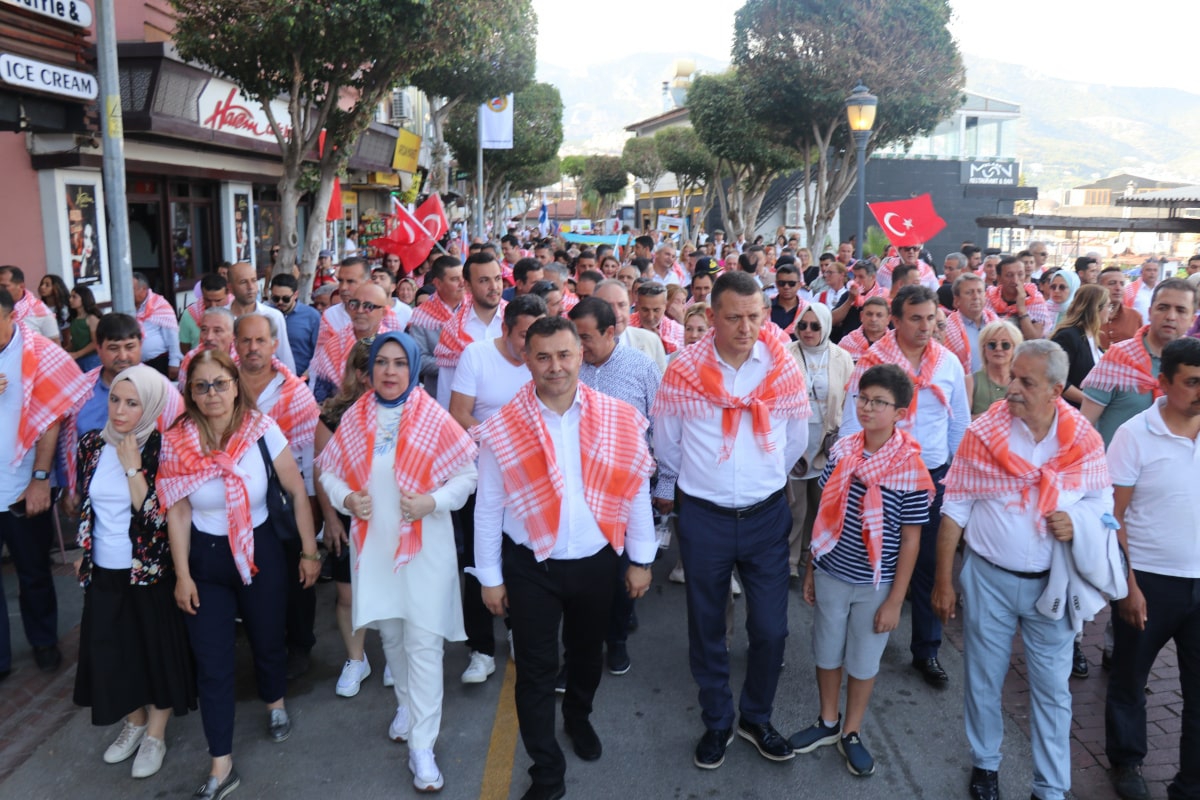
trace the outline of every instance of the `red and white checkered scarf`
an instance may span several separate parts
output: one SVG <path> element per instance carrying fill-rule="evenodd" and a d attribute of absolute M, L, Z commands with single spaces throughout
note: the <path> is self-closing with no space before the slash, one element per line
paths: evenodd
<path fill-rule="evenodd" d="M 887 277 L 889 285 L 896 267 L 900 266 L 902 262 L 899 256 L 892 256 L 883 260 L 880 265 L 877 272 L 877 284 L 878 286 L 880 277 Z M 919 279 L 922 284 L 926 284 L 930 281 L 938 281 L 934 268 L 919 258 L 917 263 Z"/>
<path fill-rule="evenodd" d="M 307 384 L 288 369 L 280 360 L 272 357 L 272 368 L 284 378 L 278 398 L 270 410 L 264 410 L 278 425 L 293 449 L 301 449 L 314 442 L 316 427 L 320 414 L 320 408 Z"/>
<path fill-rule="evenodd" d="M 1033 283 L 1028 283 L 1023 286 L 1026 293 L 1026 311 L 1034 321 L 1040 322 L 1044 325 L 1046 321 L 1055 318 L 1044 298 Z M 1009 303 L 1003 299 L 1001 286 L 991 286 L 986 289 L 987 301 L 992 311 L 999 317 L 1007 318 L 1016 316 L 1018 312 L 1015 303 Z"/>
<path fill-rule="evenodd" d="M 152 324 L 170 330 L 178 330 L 179 326 L 173 307 L 166 299 L 152 291 L 148 290 L 146 299 L 138 310 L 136 318 L 144 333 L 146 324 Z"/>
<path fill-rule="evenodd" d="M 399 420 L 396 441 L 403 444 L 395 449 L 394 474 L 398 490 L 425 495 L 436 489 L 462 467 L 473 462 L 478 449 L 472 439 L 451 416 L 417 385 L 403 405 Z M 334 437 L 325 447 L 316 463 L 322 471 L 336 475 L 356 493 L 368 487 L 374 454 L 377 425 L 377 403 L 373 392 L 367 392 L 342 416 Z M 422 547 L 422 520 L 402 521 L 393 566 L 397 571 L 415 557 Z M 370 526 L 368 522 L 355 517 L 351 526 L 356 555 L 356 570 Z M 398 502 L 398 494 L 392 500 Z"/>
<path fill-rule="evenodd" d="M 335 327 L 327 316 L 323 316 L 320 325 L 317 344 L 308 371 L 311 377 L 324 379 L 336 386 L 340 386 L 351 351 L 358 341 L 351 321 L 340 327 Z M 399 321 L 393 308 L 389 307 L 382 319 L 377 333 L 385 333 L 399 329 Z"/>
<path fill-rule="evenodd" d="M 672 353 L 683 347 L 684 341 L 684 327 L 674 320 L 664 315 L 661 320 L 659 325 L 658 334 L 663 343 L 665 352 L 668 354 Z"/>
<path fill-rule="evenodd" d="M 25 291 L 22 297 L 14 303 L 14 307 L 11 318 L 13 322 L 20 322 L 29 317 L 53 317 L 54 315 L 42 301 L 31 292 Z"/>
<path fill-rule="evenodd" d="M 1140 277 L 1139 277 L 1125 287 L 1123 299 L 1123 304 L 1128 307 L 1133 307 L 1138 294 L 1145 285 Z"/>
<path fill-rule="evenodd" d="M 188 496 L 209 480 L 221 478 L 225 489 L 230 548 L 239 574 L 244 584 L 249 585 L 257 569 L 254 563 L 254 531 L 249 497 L 246 484 L 247 475 L 237 464 L 274 423 L 271 418 L 257 411 L 247 411 L 239 430 L 230 437 L 226 451 L 205 451 L 197 424 L 186 416 L 164 434 L 156 487 L 163 508 L 169 508 Z"/>
<path fill-rule="evenodd" d="M 14 337 L 20 336 L 21 358 L 21 410 L 11 466 L 18 466 L 26 454 L 52 425 L 70 412 L 88 392 L 87 379 L 63 348 L 22 323 L 14 326 Z"/>
<path fill-rule="evenodd" d="M 1045 517 L 1057 509 L 1060 491 L 1087 491 L 1103 489 L 1111 485 L 1102 437 L 1081 414 L 1061 398 L 1056 401 L 1058 450 L 1052 458 L 1039 468 L 1009 450 L 1013 417 L 1005 401 L 998 401 L 969 425 L 957 450 L 950 469 L 943 481 L 946 501 L 1001 497 L 1015 493 L 1022 495 L 1016 510 L 1028 510 L 1033 490 L 1037 490 L 1038 531 L 1045 534 Z"/>
<path fill-rule="evenodd" d="M 850 354 L 852 359 L 857 362 L 869 350 L 873 343 L 868 341 L 861 327 L 854 330 L 839 341 L 837 345 Z"/>
<path fill-rule="evenodd" d="M 633 407 L 579 383 L 576 390 L 579 408 L 579 440 L 585 500 L 604 536 L 618 553 L 622 551 L 632 501 L 655 468 L 644 437 L 649 422 Z M 531 381 L 502 409 L 471 432 L 496 455 L 511 511 L 526 526 L 530 545 L 539 561 L 549 557 L 555 545 L 561 519 L 564 479 Z"/>
<path fill-rule="evenodd" d="M 805 312 L 806 307 L 809 305 L 807 301 L 801 297 L 797 297 L 798 304 L 791 320 L 787 326 L 780 329 L 787 338 L 789 344 L 795 334 L 795 329 L 797 324 Z M 768 317 L 766 321 L 774 324 Z"/>
<path fill-rule="evenodd" d="M 854 301 L 854 306 L 861 309 L 867 300 L 873 297 L 880 297 L 888 300 L 888 291 L 876 280 L 871 289 L 865 292 L 860 291 Z M 850 284 L 857 286 L 857 282 L 853 281 Z"/>
<path fill-rule="evenodd" d="M 563 291 L 561 316 L 566 317 L 569 311 L 577 305 L 580 299 L 577 295 Z"/>
<path fill-rule="evenodd" d="M 453 310 L 441 298 L 435 291 L 424 303 L 416 307 L 410 319 L 409 327 L 416 327 L 439 330 L 454 314 Z"/>
<path fill-rule="evenodd" d="M 768 318 L 764 318 L 762 326 L 762 330 L 766 331 L 777 340 L 785 347 L 792 343 L 792 337 L 786 330 L 780 327 Z M 795 319 L 794 319 L 791 327 L 794 329 Z M 798 312 L 796 319 L 800 316 Z"/>
<path fill-rule="evenodd" d="M 945 336 L 945 346 L 957 356 L 964 369 L 964 373 L 971 374 L 971 349 L 970 338 L 967 334 L 961 313 L 957 310 L 948 315 Z M 982 322 L 984 326 L 998 319 L 996 312 L 986 306 L 982 313 Z"/>
<path fill-rule="evenodd" d="M 465 348 L 475 340 L 466 331 L 466 324 L 472 312 L 473 305 L 469 294 L 464 297 L 464 301 L 452 318 L 442 326 L 439 340 L 434 351 L 434 356 L 439 368 L 455 368 Z M 502 300 L 494 313 L 502 317 L 507 301 Z"/>
<path fill-rule="evenodd" d="M 752 413 L 754 435 L 762 450 L 769 452 L 775 450 L 771 439 L 771 415 L 792 419 L 805 419 L 811 415 L 804 376 L 794 358 L 787 353 L 782 342 L 764 326 L 757 339 L 767 347 L 772 363 L 767 375 L 748 396 L 735 397 L 726 389 L 715 346 L 715 328 L 693 346 L 684 348 L 668 366 L 655 400 L 652 416 L 664 414 L 696 419 L 709 415 L 714 406 L 722 410 L 723 444 L 719 461 L 725 461 L 731 454 L 743 411 Z"/>
<path fill-rule="evenodd" d="M 929 472 L 921 459 L 921 447 L 910 434 L 897 429 L 882 447 L 868 458 L 865 454 L 865 435 L 863 431 L 844 437 L 836 443 L 830 455 L 837 463 L 824 486 L 812 534 L 811 552 L 818 558 L 834 549 L 842 534 L 851 485 L 856 479 L 866 487 L 859 514 L 863 527 L 861 532 L 874 576 L 873 583 L 877 587 L 881 580 L 884 518 L 883 487 L 902 492 L 927 491 L 930 503 L 935 497 L 935 487 Z"/>
<path fill-rule="evenodd" d="M 921 389 L 929 389 L 935 397 L 946 409 L 949 414 L 954 414 L 949 401 L 942 389 L 933 381 L 944 360 L 955 357 L 947 348 L 932 340 L 927 345 L 921 360 L 920 373 L 914 373 L 910 362 L 899 347 L 894 330 L 889 330 L 858 361 L 850 380 L 850 386 L 857 386 L 858 381 L 867 369 L 880 364 L 895 364 L 904 369 L 914 383 L 913 399 L 909 407 L 908 423 L 913 425 L 918 405 L 918 395 Z"/>
<path fill-rule="evenodd" d="M 1131 338 L 1112 345 L 1104 354 L 1082 383 L 1082 389 L 1094 388 L 1104 391 L 1131 391 L 1141 394 L 1152 393 L 1155 398 L 1162 396 L 1160 384 L 1152 368 L 1152 359 L 1144 344 L 1150 329 L 1146 324 Z"/>
<path fill-rule="evenodd" d="M 86 404 L 94 395 L 96 386 L 100 379 L 101 367 L 97 367 L 83 374 L 88 388 L 64 420 L 60 431 L 59 448 L 67 468 L 68 490 L 73 494 L 77 488 L 77 467 L 79 434 L 77 420 L 77 416 Z M 164 408 L 157 421 L 156 428 L 161 433 L 165 433 L 184 410 L 183 399 L 176 387 L 166 377 L 162 376 L 167 388 Z"/>

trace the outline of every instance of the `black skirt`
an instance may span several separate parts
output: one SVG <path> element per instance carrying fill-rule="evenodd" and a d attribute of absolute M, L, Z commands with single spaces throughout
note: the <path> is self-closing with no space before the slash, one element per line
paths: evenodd
<path fill-rule="evenodd" d="M 139 708 L 147 706 L 173 710 L 177 716 L 197 708 L 197 691 L 194 665 L 182 613 L 174 601 L 174 576 L 169 574 L 150 586 L 131 585 L 129 570 L 113 570 L 94 567 L 91 581 L 85 592 L 80 632 L 79 660 L 74 691 L 74 703 L 92 708 L 92 724 L 103 726 L 114 724 Z"/>

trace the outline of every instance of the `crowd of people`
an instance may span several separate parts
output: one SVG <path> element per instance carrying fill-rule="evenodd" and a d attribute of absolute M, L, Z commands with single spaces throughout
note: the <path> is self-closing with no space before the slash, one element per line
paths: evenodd
<path fill-rule="evenodd" d="M 22 624 L 39 669 L 59 669 L 57 606 L 49 558 L 56 505 L 78 520 L 78 577 L 85 593 L 74 698 L 98 726 L 122 725 L 102 757 L 145 779 L 163 766 L 169 718 L 199 709 L 212 763 L 194 797 L 220 800 L 241 785 L 233 754 L 236 623 L 247 633 L 266 734 L 277 743 L 289 738 L 288 684 L 310 668 L 319 579 L 333 580 L 345 660 L 333 692 L 353 698 L 371 673 L 363 636 L 378 630 L 397 707 L 387 735 L 405 744 L 415 789 L 433 793 L 445 785 L 434 751 L 442 724 L 445 643 L 462 641 L 470 653 L 462 684 L 487 682 L 504 640 L 516 667 L 515 705 L 531 767 L 526 800 L 564 797 L 566 761 L 555 734 L 558 695 L 565 735 L 581 760 L 602 758 L 602 739 L 590 721 L 601 674 L 625 675 L 633 666 L 627 642 L 659 552 L 676 541 L 679 558 L 668 578 L 687 592 L 689 661 L 701 708 L 694 766 L 715 771 L 736 735 L 774 762 L 834 745 L 854 776 L 875 773 L 864 725 L 885 645 L 910 601 L 912 667 L 936 690 L 962 680 L 972 800 L 996 800 L 1003 724 L 1001 690 L 1019 628 L 1030 682 L 1034 799 L 1061 800 L 1070 789 L 1071 679 L 1089 676 L 1080 632 L 1109 601 L 1116 604 L 1102 659 L 1108 673 L 1107 752 L 1120 798 L 1148 798 L 1140 767 L 1147 754 L 1145 681 L 1160 648 L 1176 639 L 1184 699 L 1182 750 L 1172 797 L 1200 797 L 1198 677 L 1200 521 L 1190 496 L 1200 452 L 1199 255 L 1175 278 L 1147 259 L 1134 280 L 1091 255 L 1054 269 L 1042 241 L 1016 254 L 986 253 L 968 242 L 936 268 L 920 244 L 856 260 L 852 242 L 817 257 L 784 234 L 771 243 L 726 242 L 718 231 L 697 247 L 643 234 L 625 248 L 578 249 L 546 238 L 446 244 L 415 268 L 322 251 L 310 303 L 296 274 L 260 280 L 251 263 L 226 264 L 201 279 L 182 314 L 137 275 L 134 315 L 101 312 L 90 292 L 49 275 L 30 293 L 20 268 L 0 265 L 1 540 L 17 569 Z M 789 625 L 790 589 L 813 607 L 811 654 L 820 701 L 815 722 L 785 737 L 771 719 Z M 735 595 L 744 596 L 749 645 L 745 680 L 735 703 L 729 657 Z M 963 614 L 965 674 L 953 678 L 939 660 L 944 622 Z M 0 605 L 0 681 L 12 670 L 8 614 Z"/>

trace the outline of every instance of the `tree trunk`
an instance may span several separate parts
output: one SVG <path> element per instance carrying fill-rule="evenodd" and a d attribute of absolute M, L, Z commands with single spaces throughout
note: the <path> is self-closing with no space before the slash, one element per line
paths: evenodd
<path fill-rule="evenodd" d="M 339 159 L 333 154 L 327 154 L 320 163 L 320 182 L 316 193 L 313 197 L 308 219 L 305 245 L 300 267 L 299 290 L 300 302 L 309 303 L 315 276 L 315 266 L 323 240 L 329 205 L 333 192 L 334 181 L 341 179 L 338 175 Z"/>
<path fill-rule="evenodd" d="M 431 166 L 429 180 L 430 191 L 444 196 L 449 190 L 449 180 L 448 163 L 450 152 L 444 140 L 444 127 L 450 113 L 462 100 L 461 96 L 448 101 L 441 98 L 431 98 L 427 96 L 431 108 L 430 119 L 432 131 L 431 154 Z"/>
<path fill-rule="evenodd" d="M 298 235 L 298 210 L 301 193 L 298 187 L 301 171 L 301 165 L 290 160 L 284 162 L 284 173 L 277 184 L 280 195 L 280 229 L 279 234 L 280 254 L 274 267 L 272 276 L 291 272 L 292 265 L 295 263 L 299 244 Z"/>

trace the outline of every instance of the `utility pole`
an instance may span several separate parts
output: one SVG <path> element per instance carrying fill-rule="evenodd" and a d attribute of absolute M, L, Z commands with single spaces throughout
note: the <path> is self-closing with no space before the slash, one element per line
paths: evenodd
<path fill-rule="evenodd" d="M 113 0 L 96 0 L 96 19 L 98 74 L 101 98 L 103 154 L 102 169 L 108 227 L 109 274 L 113 312 L 136 314 L 133 291 L 132 267 L 126 196 L 125 162 L 123 139 L 123 122 L 116 45 L 115 16 Z M 173 299 L 174 287 L 169 287 L 168 298 Z"/>

